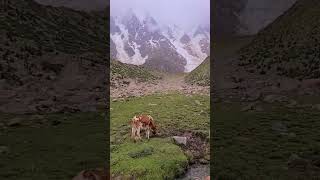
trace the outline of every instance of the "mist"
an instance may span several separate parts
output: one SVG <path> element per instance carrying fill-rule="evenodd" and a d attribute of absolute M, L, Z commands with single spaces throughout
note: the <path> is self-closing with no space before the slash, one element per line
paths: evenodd
<path fill-rule="evenodd" d="M 110 3 L 111 16 L 121 16 L 125 13 L 130 9 L 140 18 L 144 17 L 147 14 L 151 15 L 160 25 L 173 25 L 175 24 L 187 31 L 192 29 L 200 25 L 209 26 L 210 22 L 210 0 L 111 0 Z"/>

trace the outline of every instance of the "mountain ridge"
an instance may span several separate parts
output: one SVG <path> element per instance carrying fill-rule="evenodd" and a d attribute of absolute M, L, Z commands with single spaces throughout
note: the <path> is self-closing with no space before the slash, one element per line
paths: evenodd
<path fill-rule="evenodd" d="M 245 66 L 251 66 L 255 72 L 262 74 L 271 73 L 275 73 L 278 75 L 297 79 L 316 78 L 320 78 L 319 63 L 319 42 L 320 38 L 318 33 L 320 30 L 318 24 L 319 24 L 320 12 L 317 8 L 320 8 L 320 4 L 319 1 L 307 0 L 298 0 L 289 10 L 264 29 L 258 33 L 257 37 L 247 46 L 243 48 L 239 51 L 241 57 L 240 59 L 241 63 L 238 65 Z"/>
<path fill-rule="evenodd" d="M 152 16 L 148 15 L 142 19 L 137 17 L 131 10 L 127 14 L 122 17 L 111 17 L 110 23 L 111 49 L 112 58 L 117 59 L 124 63 L 126 63 L 145 66 L 150 68 L 172 73 L 181 72 L 189 72 L 200 64 L 204 58 L 208 56 L 210 51 L 209 49 L 210 35 L 208 27 L 199 27 L 193 32 L 191 31 L 187 33 L 176 25 L 170 25 L 160 26 Z"/>

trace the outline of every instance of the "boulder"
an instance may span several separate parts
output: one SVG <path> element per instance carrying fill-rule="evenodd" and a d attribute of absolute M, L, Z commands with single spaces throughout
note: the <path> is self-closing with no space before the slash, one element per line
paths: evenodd
<path fill-rule="evenodd" d="M 22 119 L 20 118 L 12 118 L 14 119 L 10 119 L 7 123 L 7 125 L 13 127 L 13 126 L 17 126 L 21 125 L 22 121 Z"/>
<path fill-rule="evenodd" d="M 179 145 L 184 144 L 182 145 L 187 145 L 187 138 L 186 137 L 178 136 L 173 136 L 172 138 L 174 139 L 175 143 L 177 143 Z"/>
<path fill-rule="evenodd" d="M 6 146 L 0 146 L 0 155 L 9 153 L 9 148 Z"/>

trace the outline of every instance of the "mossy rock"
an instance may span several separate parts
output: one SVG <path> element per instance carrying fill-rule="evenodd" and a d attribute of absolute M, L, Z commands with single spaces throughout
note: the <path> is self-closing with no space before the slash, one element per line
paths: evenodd
<path fill-rule="evenodd" d="M 111 173 L 116 176 L 133 176 L 138 178 L 142 180 L 159 179 L 174 179 L 178 175 L 182 174 L 185 170 L 188 165 L 188 159 L 180 148 L 180 147 L 172 143 L 172 141 L 168 138 L 164 139 L 158 138 L 153 138 L 149 141 L 139 142 L 136 143 L 130 142 L 122 144 L 112 153 L 111 158 Z"/>

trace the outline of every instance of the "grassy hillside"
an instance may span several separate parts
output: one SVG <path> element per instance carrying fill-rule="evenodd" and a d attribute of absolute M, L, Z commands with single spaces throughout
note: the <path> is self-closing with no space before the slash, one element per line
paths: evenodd
<path fill-rule="evenodd" d="M 203 86 L 209 86 L 210 84 L 210 56 L 209 56 L 196 68 L 186 76 L 186 82 L 191 84 L 195 84 Z"/>
<path fill-rule="evenodd" d="M 0 27 L 0 31 L 4 41 L 0 44 L 6 49 L 21 51 L 30 51 L 36 54 L 40 53 L 57 51 L 71 54 L 74 53 L 81 53 L 91 51 L 102 53 L 104 54 L 108 48 L 107 43 L 107 12 L 98 12 L 88 13 L 80 11 L 76 11 L 68 8 L 46 6 L 38 4 L 32 0 L 13 0 L 8 2 L 8 4 L 5 8 Z"/>
<path fill-rule="evenodd" d="M 252 43 L 240 51 L 241 58 L 241 62 L 239 65 L 252 67 L 256 73 L 265 74 L 272 73 L 276 73 L 279 75 L 295 78 L 320 78 L 320 71 L 319 67 L 320 63 L 320 13 L 320 1 L 314 0 L 299 0 L 294 6 L 259 33 Z"/>
<path fill-rule="evenodd" d="M 154 73 L 142 66 L 140 66 L 129 64 L 121 63 L 120 61 L 112 60 L 110 64 L 111 70 L 111 78 L 114 79 L 120 78 L 121 79 L 128 78 L 132 79 L 136 79 L 140 81 L 146 81 L 155 80 L 160 78 L 159 74 Z"/>
<path fill-rule="evenodd" d="M 39 59 L 46 57 L 48 61 L 54 61 L 46 55 L 53 57 L 62 54 L 67 54 L 77 56 L 84 56 L 99 60 L 101 62 L 105 61 L 107 54 L 108 44 L 106 43 L 108 38 L 107 29 L 107 24 L 108 20 L 106 12 L 94 12 L 90 13 L 59 7 L 60 8 L 41 5 L 31 0 L 13 0 L 3 5 L 0 20 L 1 20 L 0 27 L 0 55 L 1 59 L 0 64 L 0 79 L 4 79 L 15 85 L 22 85 L 24 77 L 36 78 L 37 70 L 40 65 Z"/>

